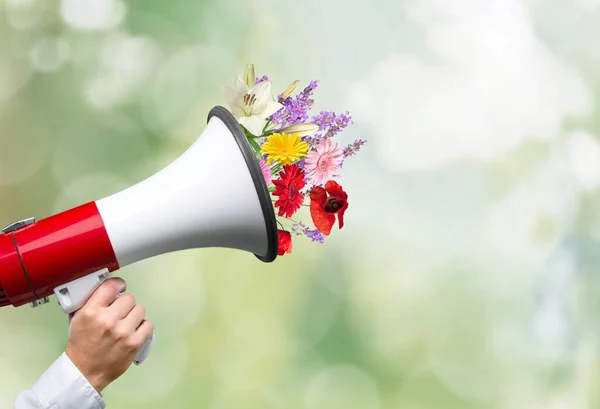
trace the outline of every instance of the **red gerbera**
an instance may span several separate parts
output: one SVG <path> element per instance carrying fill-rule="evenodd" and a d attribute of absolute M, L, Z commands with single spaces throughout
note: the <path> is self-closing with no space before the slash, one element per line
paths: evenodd
<path fill-rule="evenodd" d="M 291 217 L 301 206 L 304 200 L 304 195 L 299 192 L 305 186 L 304 173 L 296 164 L 285 166 L 279 174 L 279 178 L 273 181 L 275 188 L 273 195 L 279 197 L 274 206 L 279 208 L 278 216 Z"/>
<path fill-rule="evenodd" d="M 279 243 L 278 250 L 278 255 L 281 256 L 285 254 L 286 253 L 291 253 L 292 249 L 292 242 L 291 233 L 287 231 L 282 230 L 278 230 L 278 239 Z"/>
<path fill-rule="evenodd" d="M 339 184 L 331 180 L 326 183 L 324 188 L 319 186 L 313 188 L 310 193 L 311 202 L 310 207 L 311 216 L 316 228 L 325 235 L 329 235 L 335 222 L 335 215 L 338 214 L 339 228 L 343 228 L 344 222 L 344 213 L 348 207 L 347 194 Z"/>

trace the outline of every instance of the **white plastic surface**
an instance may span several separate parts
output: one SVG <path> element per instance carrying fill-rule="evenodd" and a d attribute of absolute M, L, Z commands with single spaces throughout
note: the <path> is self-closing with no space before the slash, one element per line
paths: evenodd
<path fill-rule="evenodd" d="M 120 267 L 161 254 L 184 249 L 207 247 L 223 247 L 243 250 L 265 256 L 268 246 L 267 231 L 261 206 L 251 175 L 244 158 L 231 132 L 219 118 L 213 116 L 204 131 L 191 147 L 172 163 L 154 175 L 127 189 L 96 201 Z"/>
<path fill-rule="evenodd" d="M 108 278 L 109 270 L 105 268 L 105 269 L 98 271 L 55 288 L 54 291 L 59 303 L 63 310 L 67 315 L 80 309 L 90 297 L 97 288 Z"/>
<path fill-rule="evenodd" d="M 80 309 L 87 301 L 93 293 L 109 276 L 109 270 L 105 268 L 55 288 L 54 292 L 62 309 L 67 315 Z M 146 359 L 154 345 L 155 341 L 155 335 L 153 332 L 152 335 L 142 346 L 134 358 L 133 363 L 139 365 Z"/>
<path fill-rule="evenodd" d="M 141 347 L 133 361 L 134 364 L 137 365 L 141 364 L 147 357 L 151 351 L 154 345 L 155 341 L 155 336 L 154 331 L 151 336 Z"/>

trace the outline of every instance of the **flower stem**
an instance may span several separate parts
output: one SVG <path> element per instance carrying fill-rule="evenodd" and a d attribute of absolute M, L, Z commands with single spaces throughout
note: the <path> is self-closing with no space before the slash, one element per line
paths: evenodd
<path fill-rule="evenodd" d="M 279 164 L 278 164 L 274 166 L 273 167 L 271 170 L 272 174 L 276 174 L 282 170 L 284 168 Z"/>
<path fill-rule="evenodd" d="M 271 123 L 271 120 L 267 120 L 267 121 L 261 133 L 262 134 L 266 133 L 265 132 L 268 128 Z"/>

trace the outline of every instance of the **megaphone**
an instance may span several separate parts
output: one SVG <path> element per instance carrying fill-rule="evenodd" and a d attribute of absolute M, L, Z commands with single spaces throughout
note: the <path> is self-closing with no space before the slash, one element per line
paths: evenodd
<path fill-rule="evenodd" d="M 206 128 L 197 140 L 176 160 L 152 176 L 128 188 L 99 200 L 89 202 L 40 220 L 30 218 L 18 221 L 5 227 L 0 235 L 0 307 L 11 305 L 17 307 L 28 303 L 33 307 L 50 302 L 48 298 L 54 294 L 65 313 L 69 314 L 81 308 L 99 285 L 113 272 L 127 265 L 162 254 L 188 249 L 214 247 L 242 250 L 253 254 L 264 263 L 276 260 L 278 247 L 278 232 L 273 204 L 257 158 L 235 117 L 225 108 L 216 106 L 209 113 Z M 135 365 L 143 362 L 153 347 L 155 338 L 153 334 L 134 359 Z"/>

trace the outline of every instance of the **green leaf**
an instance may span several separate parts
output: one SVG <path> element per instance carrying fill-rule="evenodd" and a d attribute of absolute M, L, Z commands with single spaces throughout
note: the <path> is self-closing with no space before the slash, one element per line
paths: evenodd
<path fill-rule="evenodd" d="M 265 132 L 271 124 L 271 120 L 267 120 L 267 121 L 262 131 L 262 134 L 265 134 Z"/>
<path fill-rule="evenodd" d="M 250 144 L 254 150 L 257 156 L 260 156 L 260 151 L 261 149 L 259 145 L 255 139 L 251 138 L 247 138 Z"/>

